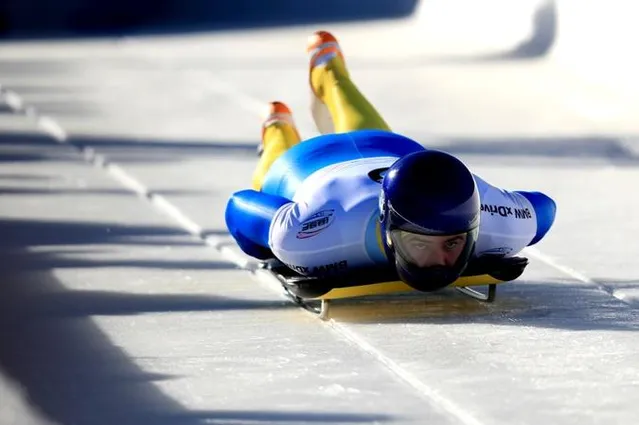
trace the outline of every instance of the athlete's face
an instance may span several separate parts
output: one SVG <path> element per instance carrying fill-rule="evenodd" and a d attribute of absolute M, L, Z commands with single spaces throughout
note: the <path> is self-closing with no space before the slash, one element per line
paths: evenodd
<path fill-rule="evenodd" d="M 445 266 L 453 266 L 463 251 L 466 241 L 467 235 L 463 234 L 444 236 L 435 236 L 423 235 L 394 229 L 391 233 L 395 248 L 401 252 L 405 258 L 418 267 Z"/>

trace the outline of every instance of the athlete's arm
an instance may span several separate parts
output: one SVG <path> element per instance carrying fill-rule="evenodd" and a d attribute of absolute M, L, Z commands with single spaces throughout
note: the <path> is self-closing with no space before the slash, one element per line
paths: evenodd
<path fill-rule="evenodd" d="M 229 231 L 243 251 L 250 256 L 260 259 L 272 258 L 273 254 L 269 246 L 269 229 L 274 216 L 281 207 L 287 204 L 293 204 L 290 200 L 282 197 L 252 190 L 243 190 L 232 195 L 227 204 L 225 215 L 226 224 Z"/>
<path fill-rule="evenodd" d="M 535 244 L 545 236 L 554 222 L 556 207 L 555 202 L 548 196 L 540 192 L 508 191 L 493 186 L 477 176 L 475 176 L 480 194 L 481 206 L 480 232 L 475 251 L 477 255 L 496 255 L 505 256 L 514 255 L 527 246 Z"/>
<path fill-rule="evenodd" d="M 526 198 L 535 212 L 537 226 L 535 235 L 529 245 L 533 245 L 540 241 L 545 236 L 552 226 L 554 222 L 556 214 L 556 204 L 554 200 L 545 194 L 537 191 L 532 192 L 528 191 L 517 191 L 515 192 Z"/>

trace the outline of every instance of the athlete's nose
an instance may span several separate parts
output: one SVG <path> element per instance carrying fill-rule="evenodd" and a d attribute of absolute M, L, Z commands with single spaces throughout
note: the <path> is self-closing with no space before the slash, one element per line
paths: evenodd
<path fill-rule="evenodd" d="M 446 252 L 443 254 L 444 262 L 443 266 L 444 265 L 448 267 L 453 266 L 455 263 L 456 257 L 455 253 L 451 252 Z"/>

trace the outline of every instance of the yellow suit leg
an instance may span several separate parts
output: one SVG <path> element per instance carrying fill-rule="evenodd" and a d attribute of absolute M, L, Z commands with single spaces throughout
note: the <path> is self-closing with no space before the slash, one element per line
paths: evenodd
<path fill-rule="evenodd" d="M 335 133 L 341 133 L 358 130 L 373 129 L 390 131 L 390 128 L 375 108 L 359 90 L 350 77 L 341 57 L 336 56 L 324 63 L 311 69 L 311 84 L 314 91 L 329 111 L 334 125 Z M 291 147 L 301 142 L 299 134 L 292 122 L 282 121 L 274 121 L 263 128 L 263 143 L 264 149 L 253 176 L 252 183 L 253 189 L 260 190 L 265 176 L 273 162 L 282 154 Z"/>
<path fill-rule="evenodd" d="M 317 66 L 311 70 L 311 84 L 316 94 L 329 110 L 336 133 L 368 129 L 391 130 L 388 125 L 375 108 L 359 90 L 350 77 L 341 57 L 335 56 L 324 64 Z"/>
<path fill-rule="evenodd" d="M 283 121 L 276 121 L 264 127 L 262 137 L 264 149 L 254 172 L 252 180 L 252 186 L 254 190 L 259 191 L 261 190 L 264 178 L 274 161 L 291 147 L 301 142 L 299 134 L 294 125 Z"/>

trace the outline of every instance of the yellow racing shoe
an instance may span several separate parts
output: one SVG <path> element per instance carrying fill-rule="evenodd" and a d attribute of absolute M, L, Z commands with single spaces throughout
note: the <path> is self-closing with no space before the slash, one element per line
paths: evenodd
<path fill-rule="evenodd" d="M 289 125 L 297 132 L 290 108 L 285 103 L 278 101 L 273 101 L 268 104 L 265 112 L 263 115 L 262 132 L 261 141 L 258 146 L 257 151 L 258 157 L 263 154 L 265 145 L 265 131 L 269 126 L 280 123 L 285 123 Z"/>

